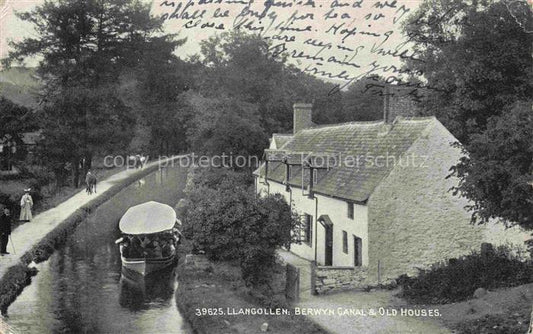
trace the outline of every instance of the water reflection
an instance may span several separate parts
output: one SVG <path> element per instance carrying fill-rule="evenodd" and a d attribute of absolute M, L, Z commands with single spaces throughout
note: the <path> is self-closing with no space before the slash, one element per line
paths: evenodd
<path fill-rule="evenodd" d="M 176 274 L 172 268 L 146 281 L 127 280 L 122 274 L 119 250 L 114 242 L 120 235 L 117 222 L 129 207 L 151 200 L 174 206 L 181 196 L 187 172 L 176 168 L 165 168 L 164 172 L 157 171 L 145 177 L 145 185 L 139 188 L 137 183 L 132 184 L 103 205 L 69 237 L 67 244 L 51 256 L 49 260 L 38 265 L 39 273 L 11 306 L 9 312 L 8 324 L 14 327 L 21 333 L 186 333 L 191 332 L 178 311 L 175 303 L 174 294 L 176 284 Z"/>
<path fill-rule="evenodd" d="M 176 270 L 174 266 L 158 272 L 154 275 L 150 275 L 144 277 L 126 268 L 122 268 L 122 274 L 120 280 L 120 293 L 119 304 L 123 307 L 135 311 L 146 309 L 156 306 L 165 306 L 171 303 L 176 284 Z"/>
<path fill-rule="evenodd" d="M 166 177 L 167 177 L 169 168 L 165 167 L 161 167 L 163 168 L 160 168 L 155 172 L 156 178 L 158 184 L 163 184 Z"/>

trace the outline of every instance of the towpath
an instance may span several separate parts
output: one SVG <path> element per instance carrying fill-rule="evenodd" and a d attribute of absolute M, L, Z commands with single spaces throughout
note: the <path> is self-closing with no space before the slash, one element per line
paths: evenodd
<path fill-rule="evenodd" d="M 330 314 L 306 315 L 313 321 L 327 331 L 333 334 L 357 333 L 366 334 L 403 334 L 407 333 L 418 334 L 449 334 L 453 332 L 441 325 L 439 318 L 408 316 L 400 316 L 401 309 L 408 310 L 418 309 L 418 307 L 405 305 L 405 302 L 395 297 L 392 291 L 380 290 L 368 292 L 353 290 L 316 296 L 310 294 L 310 262 L 304 259 L 284 250 L 279 250 L 278 254 L 287 262 L 300 268 L 300 301 L 293 306 L 309 313 L 318 313 L 325 312 Z M 371 309 L 377 311 L 381 308 L 389 311 L 389 315 L 379 316 L 381 315 L 369 316 L 367 312 Z M 346 310 L 362 310 L 365 315 L 347 313 Z M 398 312 L 397 316 L 392 316 L 392 308 Z"/>
<path fill-rule="evenodd" d="M 154 166 L 159 165 L 164 166 L 183 156 L 175 156 L 165 159 L 146 164 L 142 169 L 127 169 L 111 176 L 104 180 L 99 180 L 97 187 L 97 193 L 90 195 L 86 193 L 85 188 L 64 202 L 53 208 L 36 215 L 31 222 L 22 225 L 18 227 L 12 232 L 7 251 L 11 254 L 0 257 L 0 279 L 12 265 L 16 265 L 24 254 L 28 251 L 46 235 L 82 206 L 104 194 L 113 186 L 122 182 L 127 178 L 146 169 L 154 169 Z"/>

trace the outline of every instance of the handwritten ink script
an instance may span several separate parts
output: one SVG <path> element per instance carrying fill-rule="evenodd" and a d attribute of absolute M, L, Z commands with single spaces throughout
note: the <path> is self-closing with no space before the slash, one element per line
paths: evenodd
<path fill-rule="evenodd" d="M 394 84 L 405 84 L 402 78 L 412 75 L 421 75 L 401 66 L 404 59 L 421 61 L 402 35 L 400 24 L 416 7 L 417 1 L 377 0 L 174 0 L 154 0 L 154 12 L 164 20 L 167 27 L 183 36 L 195 36 L 195 38 L 206 38 L 214 33 L 238 29 L 251 33 L 256 33 L 271 41 L 270 53 L 275 56 L 284 53 L 288 55 L 289 61 L 308 73 L 339 84 L 338 90 L 363 77 L 380 76 Z"/>

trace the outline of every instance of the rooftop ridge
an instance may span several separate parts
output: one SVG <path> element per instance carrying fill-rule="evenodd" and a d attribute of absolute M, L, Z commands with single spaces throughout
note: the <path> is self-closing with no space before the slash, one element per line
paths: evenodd
<path fill-rule="evenodd" d="M 340 123 L 332 124 L 328 124 L 318 125 L 308 129 L 304 129 L 300 131 L 311 131 L 317 129 L 321 129 L 330 127 L 332 128 L 337 127 L 357 125 L 366 126 L 370 126 L 375 125 L 384 124 L 384 120 L 375 120 L 373 121 L 356 121 Z M 393 122 L 393 123 L 397 123 L 399 121 L 415 122 L 424 121 L 429 121 L 437 118 L 434 116 L 397 116 Z"/>

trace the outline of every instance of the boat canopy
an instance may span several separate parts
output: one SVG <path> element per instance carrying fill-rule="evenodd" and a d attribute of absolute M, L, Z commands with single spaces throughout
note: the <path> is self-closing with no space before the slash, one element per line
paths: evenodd
<path fill-rule="evenodd" d="M 145 203 L 131 207 L 126 212 L 122 217 L 119 223 L 119 227 L 122 233 L 134 235 L 149 234 L 157 233 L 170 230 L 174 227 L 177 221 L 176 213 L 174 209 L 168 205 L 152 201 L 150 201 Z"/>

